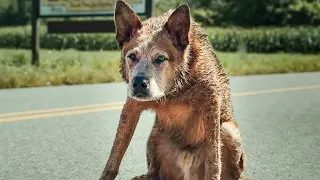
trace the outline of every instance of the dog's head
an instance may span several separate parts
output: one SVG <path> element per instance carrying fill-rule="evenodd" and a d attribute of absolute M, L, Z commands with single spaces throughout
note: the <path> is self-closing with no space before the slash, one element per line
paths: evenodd
<path fill-rule="evenodd" d="M 189 43 L 190 17 L 190 12 L 188 4 L 181 5 L 173 11 L 167 13 L 161 17 L 152 18 L 142 22 L 134 11 L 125 2 L 118 0 L 116 3 L 115 14 L 116 36 L 117 41 L 121 50 L 121 69 L 122 77 L 128 86 L 128 96 L 140 101 L 150 101 L 159 99 L 165 96 L 181 87 L 185 79 L 184 75 L 186 71 L 187 61 L 187 51 Z"/>

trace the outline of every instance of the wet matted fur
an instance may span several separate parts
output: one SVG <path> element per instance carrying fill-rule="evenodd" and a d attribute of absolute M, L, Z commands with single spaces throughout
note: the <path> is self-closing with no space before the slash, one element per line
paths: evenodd
<path fill-rule="evenodd" d="M 147 144 L 147 154 L 148 174 L 133 178 L 136 179 L 183 180 L 221 179 L 226 180 L 237 180 L 242 178 L 245 164 L 245 155 L 243 151 L 241 138 L 238 126 L 234 119 L 228 78 L 215 54 L 214 50 L 202 28 L 190 16 L 190 10 L 188 4 L 183 4 L 159 17 L 153 17 L 141 22 L 137 15 L 124 1 L 118 0 L 116 4 L 115 13 L 116 37 L 121 51 L 121 68 L 120 72 L 128 88 L 127 100 L 123 108 L 115 140 L 106 166 L 100 180 L 112 180 L 117 176 L 120 164 L 124 154 L 130 142 L 142 111 L 149 109 L 156 113 L 156 120 Z"/>

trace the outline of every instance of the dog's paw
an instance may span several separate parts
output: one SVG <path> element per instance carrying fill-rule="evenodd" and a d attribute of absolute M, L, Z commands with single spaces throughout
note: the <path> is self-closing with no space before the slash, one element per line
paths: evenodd
<path fill-rule="evenodd" d="M 104 172 L 101 176 L 99 180 L 114 180 L 118 174 L 118 172 L 116 171 L 110 171 L 108 170 Z"/>
<path fill-rule="evenodd" d="M 146 175 L 140 175 L 142 176 L 137 176 L 131 179 L 134 180 L 152 180 L 152 178 L 150 178 Z"/>

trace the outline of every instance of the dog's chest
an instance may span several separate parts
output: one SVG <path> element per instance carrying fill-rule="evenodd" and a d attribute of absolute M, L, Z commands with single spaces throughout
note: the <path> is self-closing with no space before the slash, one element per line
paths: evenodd
<path fill-rule="evenodd" d="M 159 120 L 164 126 L 169 128 L 172 127 L 179 127 L 177 126 L 183 127 L 187 125 L 188 121 L 192 115 L 193 113 L 192 107 L 190 105 L 181 103 L 182 104 L 173 104 L 159 105 L 156 107 L 154 109 L 157 115 Z"/>
<path fill-rule="evenodd" d="M 166 131 L 166 133 L 172 140 L 175 143 L 182 146 L 190 146 L 194 147 L 198 144 L 204 140 L 205 136 L 204 123 L 202 118 L 200 114 L 193 110 L 190 104 L 184 103 L 180 104 L 171 104 L 163 106 L 159 106 L 155 109 L 157 116 L 157 120 L 161 128 Z"/>

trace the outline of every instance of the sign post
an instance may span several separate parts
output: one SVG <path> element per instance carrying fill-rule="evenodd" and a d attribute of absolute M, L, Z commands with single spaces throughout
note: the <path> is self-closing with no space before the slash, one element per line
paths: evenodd
<path fill-rule="evenodd" d="M 32 0 L 32 65 L 38 66 L 39 64 L 39 51 L 40 47 L 39 22 L 38 18 L 39 16 L 39 1 L 37 0 Z"/>
<path fill-rule="evenodd" d="M 40 45 L 39 40 L 39 18 L 54 18 L 77 17 L 94 17 L 101 16 L 99 17 L 114 16 L 114 7 L 116 0 L 32 0 L 32 65 L 39 65 L 39 51 Z M 82 33 L 105 32 L 114 32 L 115 30 L 114 24 L 113 20 L 89 20 L 83 20 L 79 21 L 49 21 L 47 25 L 48 27 L 48 33 Z M 152 16 L 152 7 L 153 5 L 152 0 L 125 0 L 133 9 L 138 15 L 146 16 L 147 18 Z"/>

